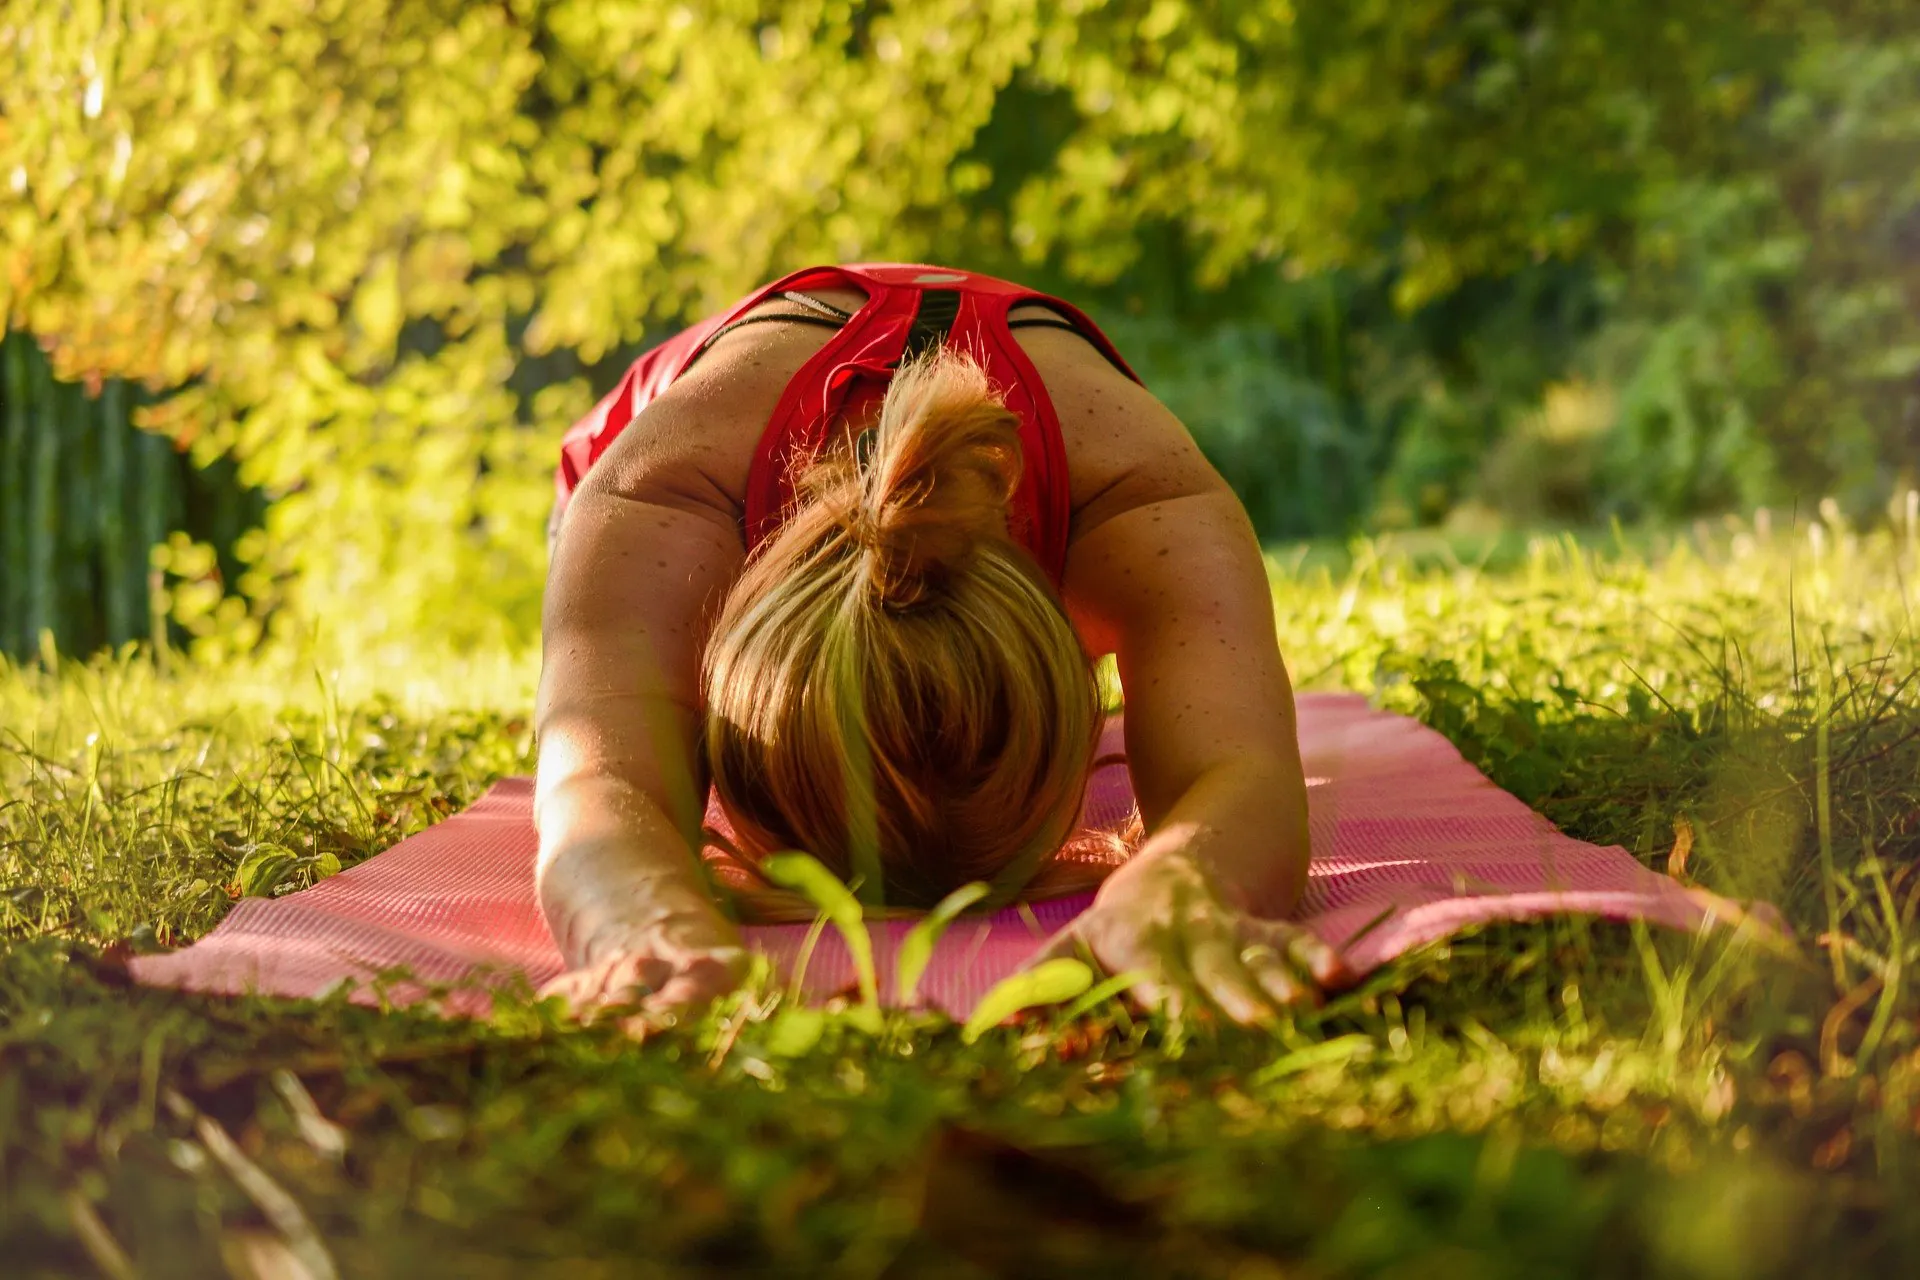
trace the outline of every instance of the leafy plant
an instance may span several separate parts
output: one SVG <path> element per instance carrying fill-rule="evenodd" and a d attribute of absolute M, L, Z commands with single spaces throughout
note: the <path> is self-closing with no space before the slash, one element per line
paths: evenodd
<path fill-rule="evenodd" d="M 962 1027 L 962 1040 L 972 1044 L 988 1029 L 1027 1009 L 1065 1003 L 1087 992 L 1093 985 L 1093 971 L 1082 961 L 1070 958 L 1054 958 L 1016 972 L 1001 981 L 984 994 Z"/>
<path fill-rule="evenodd" d="M 839 933 L 853 961 L 859 985 L 862 1005 L 868 1012 L 869 1019 L 877 1022 L 879 995 L 871 937 L 864 918 L 864 909 L 851 890 L 818 860 L 803 852 L 790 851 L 772 855 L 762 861 L 761 870 L 771 882 L 799 893 L 812 903 Z"/>
<path fill-rule="evenodd" d="M 202 463 L 224 456 L 270 505 L 258 533 L 236 526 L 222 575 L 183 585 L 183 609 L 210 583 L 248 598 L 248 617 L 196 614 L 209 643 L 246 647 L 263 626 L 292 648 L 395 657 L 428 628 L 463 652 L 526 643 L 536 629 L 554 442 L 641 346 L 785 270 L 814 261 L 942 258 L 1047 284 L 1138 323 L 1143 360 L 1275 536 L 1433 523 L 1469 492 L 1482 454 L 1555 383 L 1598 369 L 1623 406 L 1596 509 L 1671 513 L 1829 484 L 1855 512 L 1885 496 L 1910 454 L 1905 408 L 1916 342 L 1908 275 L 1916 47 L 1885 6 L 1490 0 L 1268 8 L 1158 0 L 1069 7 L 1022 0 L 709 6 L 394 0 L 318 9 L 302 0 L 147 0 L 67 8 L 1 3 L 0 315 L 49 350 L 60 387 L 35 393 L 36 422 L 88 384 L 168 392 L 138 417 Z M 158 526 L 101 541 L 131 581 Z"/>

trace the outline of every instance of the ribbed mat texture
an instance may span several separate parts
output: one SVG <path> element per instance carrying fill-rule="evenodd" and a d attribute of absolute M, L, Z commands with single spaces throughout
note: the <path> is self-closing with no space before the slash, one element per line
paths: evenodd
<path fill-rule="evenodd" d="M 1483 922 L 1575 912 L 1695 930 L 1738 910 L 1641 866 L 1627 851 L 1572 840 L 1476 770 L 1439 734 L 1406 717 L 1374 710 L 1357 695 L 1307 694 L 1298 699 L 1300 737 L 1309 785 L 1314 856 L 1309 888 L 1297 916 L 1344 954 L 1358 975 L 1409 949 Z M 311 996 L 400 964 L 428 984 L 523 973 L 537 986 L 563 969 L 534 899 L 530 780 L 516 777 L 499 783 L 469 809 L 309 889 L 277 899 L 243 899 L 208 937 L 181 951 L 134 960 L 133 973 L 142 983 L 208 992 Z M 943 937 L 920 989 L 923 998 L 959 1017 L 1092 900 L 1082 895 L 1004 911 L 985 920 L 960 920 Z M 1098 769 L 1089 784 L 1084 826 L 1108 831 L 1124 823 L 1133 802 L 1122 760 Z M 831 929 L 823 933 L 806 969 L 806 988 L 817 997 L 848 988 L 854 980 L 850 958 Z M 748 941 L 787 970 L 807 930 L 798 925 L 748 928 Z M 884 922 L 871 928 L 884 985 L 906 922 Z M 457 991 L 442 1004 L 449 1013 L 483 1014 L 489 1002 L 482 990 Z M 387 991 L 396 1004 L 419 998 L 421 987 L 404 983 Z M 1103 753 L 1122 750 L 1118 722 L 1110 725 Z M 353 998 L 374 1000 L 363 984 Z"/>

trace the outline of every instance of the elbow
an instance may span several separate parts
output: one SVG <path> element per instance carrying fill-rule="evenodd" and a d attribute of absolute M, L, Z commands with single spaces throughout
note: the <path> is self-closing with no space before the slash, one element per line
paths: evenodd
<path fill-rule="evenodd" d="M 1194 786 L 1215 786 L 1244 797 L 1253 797 L 1287 815 L 1304 821 L 1307 795 L 1304 771 L 1296 753 L 1264 749 L 1251 749 L 1234 753 L 1208 766 Z"/>

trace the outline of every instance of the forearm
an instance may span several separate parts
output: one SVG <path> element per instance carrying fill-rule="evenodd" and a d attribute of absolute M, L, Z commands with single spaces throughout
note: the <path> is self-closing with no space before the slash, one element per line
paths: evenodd
<path fill-rule="evenodd" d="M 661 803 L 642 790 L 616 777 L 581 773 L 543 787 L 535 813 L 540 839 L 535 885 L 541 909 L 558 948 L 570 966 L 580 967 L 677 917 L 709 913 L 718 921 L 695 850 Z"/>
<path fill-rule="evenodd" d="M 1310 854 L 1305 781 L 1298 762 L 1283 755 L 1248 754 L 1206 768 L 1189 783 L 1151 831 L 1138 852 L 1107 883 L 1120 892 L 1128 880 L 1171 858 L 1182 858 L 1198 868 L 1228 905 L 1252 915 L 1273 918 L 1291 913 L 1305 888 Z"/>

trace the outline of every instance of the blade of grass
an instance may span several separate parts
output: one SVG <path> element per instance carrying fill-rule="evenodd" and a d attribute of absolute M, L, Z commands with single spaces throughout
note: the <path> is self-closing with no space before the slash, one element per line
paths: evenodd
<path fill-rule="evenodd" d="M 865 923 L 863 908 L 851 890 L 821 863 L 809 855 L 794 850 L 769 856 L 761 866 L 768 880 L 802 894 L 832 923 L 845 942 L 854 962 L 863 1004 L 877 1011 L 879 1000 L 871 937 Z"/>
<path fill-rule="evenodd" d="M 1821 653 L 1827 660 L 1819 662 L 1817 672 L 1815 740 L 1816 766 L 1815 786 L 1816 828 L 1822 891 L 1830 934 L 1839 938 L 1844 932 L 1839 895 L 1839 886 L 1833 851 L 1830 763 L 1830 743 L 1832 700 L 1831 656 L 1822 645 Z M 1829 948 L 1836 990 L 1845 992 L 1853 986 L 1842 949 Z"/>
<path fill-rule="evenodd" d="M 1069 1023 L 1083 1016 L 1105 1002 L 1118 996 L 1148 977 L 1144 970 L 1131 970 L 1104 979 L 1076 999 L 1061 1012 L 1058 1019 L 1064 1023 Z"/>
<path fill-rule="evenodd" d="M 828 922 L 826 914 L 817 914 L 810 925 L 797 954 L 787 993 L 789 1003 L 796 1006 L 800 1004 L 804 988 L 805 976 L 818 941 Z"/>
<path fill-rule="evenodd" d="M 1248 1082 L 1256 1086 L 1264 1085 L 1319 1066 L 1344 1063 L 1373 1056 L 1376 1047 L 1371 1036 L 1355 1033 L 1314 1044 L 1292 1052 L 1255 1072 Z"/>
<path fill-rule="evenodd" d="M 894 999 L 902 1006 L 910 1006 L 917 996 L 919 984 L 939 940 L 953 920 L 968 908 L 987 896 L 990 888 L 985 882 L 972 882 L 951 892 L 907 932 L 900 945 L 896 958 L 895 991 Z"/>
<path fill-rule="evenodd" d="M 1869 839 L 1866 844 L 1864 861 L 1868 867 L 1879 904 L 1889 934 L 1888 957 L 1881 991 L 1868 1027 L 1855 1054 L 1855 1061 L 1869 1067 L 1889 1027 L 1902 991 L 1905 947 L 1899 908 L 1877 850 Z"/>

